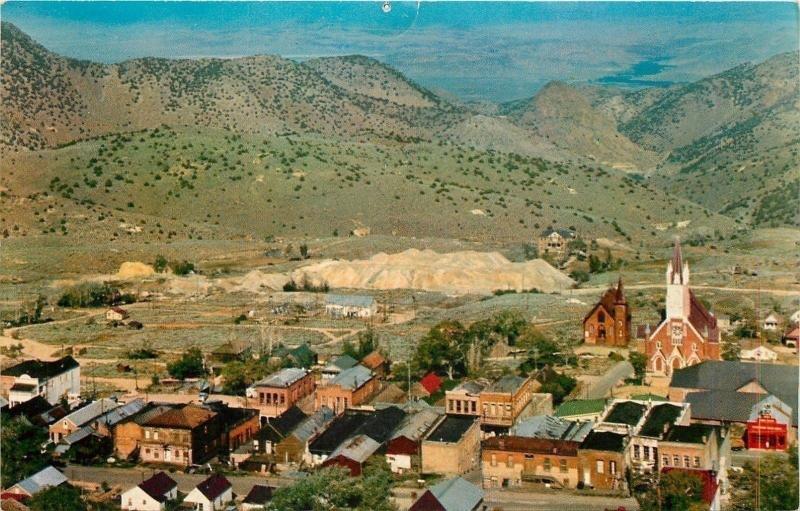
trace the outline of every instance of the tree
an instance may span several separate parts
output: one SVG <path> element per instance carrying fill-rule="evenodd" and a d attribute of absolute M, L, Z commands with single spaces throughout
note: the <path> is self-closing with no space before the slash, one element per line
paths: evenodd
<path fill-rule="evenodd" d="M 722 341 L 722 345 L 721 356 L 724 360 L 730 361 L 734 361 L 739 360 L 741 350 L 741 346 L 737 339 L 728 336 L 724 336 Z"/>
<path fill-rule="evenodd" d="M 229 363 L 224 366 L 221 372 L 223 379 L 223 394 L 243 395 L 247 387 L 251 383 L 247 376 L 245 366 L 242 362 L 236 361 Z"/>
<path fill-rule="evenodd" d="M 798 496 L 798 471 L 796 462 L 787 464 L 785 460 L 775 455 L 765 455 L 754 465 L 751 461 L 745 464 L 741 473 L 732 473 L 730 477 L 731 481 L 731 488 L 728 511 L 765 511 L 797 509 L 799 501 Z"/>
<path fill-rule="evenodd" d="M 203 360 L 202 352 L 197 348 L 191 348 L 184 353 L 180 359 L 167 365 L 167 369 L 170 375 L 176 378 L 181 379 L 204 376 L 206 372 Z"/>
<path fill-rule="evenodd" d="M 302 259 L 308 259 L 309 257 L 309 252 L 308 245 L 304 243 L 302 244 L 301 244 L 299 248 Z"/>
<path fill-rule="evenodd" d="M 468 348 L 468 341 L 465 328 L 459 321 L 446 320 L 437 324 L 419 341 L 416 352 L 412 361 L 413 366 L 418 373 L 431 371 L 442 370 L 446 371 L 450 379 L 453 379 L 456 373 L 462 375 L 466 373 L 465 359 Z"/>
<path fill-rule="evenodd" d="M 17 482 L 30 476 L 45 467 L 48 462 L 48 456 L 41 454 L 41 447 L 48 439 L 46 430 L 32 425 L 25 419 L 21 417 L 9 419 L 5 413 L 0 418 L 2 429 L 0 447 L 2 454 L 2 470 L 0 474 L 3 488 L 8 488 Z"/>
<path fill-rule="evenodd" d="M 709 506 L 702 501 L 703 489 L 703 481 L 695 474 L 680 470 L 674 470 L 660 475 L 657 483 L 647 485 L 645 491 L 636 495 L 642 511 L 663 511 L 670 510 L 693 511 L 707 510 Z"/>
<path fill-rule="evenodd" d="M 154 270 L 159 273 L 163 273 L 168 268 L 168 262 L 166 258 L 162 255 L 158 255 L 155 259 L 154 264 Z"/>
<path fill-rule="evenodd" d="M 358 333 L 357 340 L 357 346 L 348 340 L 343 343 L 343 353 L 352 357 L 357 360 L 360 360 L 377 348 L 377 336 L 372 328 L 368 327 L 367 329 Z"/>
<path fill-rule="evenodd" d="M 646 366 L 647 360 L 646 356 L 642 353 L 635 351 L 631 351 L 628 358 L 630 362 L 634 369 L 635 374 L 635 378 L 641 382 L 644 380 L 646 372 Z"/>
<path fill-rule="evenodd" d="M 79 490 L 67 484 L 63 484 L 55 487 L 50 487 L 38 493 L 32 497 L 28 503 L 29 508 L 33 511 L 87 511 L 86 503 L 81 499 L 81 495 Z"/>
<path fill-rule="evenodd" d="M 368 511 L 391 511 L 396 508 L 389 498 L 392 479 L 384 458 L 369 459 L 360 478 L 350 478 L 345 470 L 338 468 L 326 468 L 312 474 L 293 485 L 279 488 L 275 492 L 267 507 L 271 511 L 331 511 L 341 509 Z"/>
<path fill-rule="evenodd" d="M 195 272 L 195 267 L 193 263 L 183 260 L 184 261 L 170 263 L 170 267 L 175 275 L 183 276 Z"/>

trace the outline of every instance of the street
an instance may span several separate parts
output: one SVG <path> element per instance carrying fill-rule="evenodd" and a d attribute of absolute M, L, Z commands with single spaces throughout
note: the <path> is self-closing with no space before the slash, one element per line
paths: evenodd
<path fill-rule="evenodd" d="M 500 509 L 504 511 L 524 511 L 528 510 L 557 511 L 562 511 L 567 508 L 571 511 L 595 511 L 616 510 L 623 508 L 627 511 L 638 510 L 639 506 L 635 499 L 631 498 L 577 495 L 569 492 L 554 491 L 550 492 L 535 493 L 528 491 L 519 491 L 504 489 L 486 489 L 484 503 L 489 510 Z"/>
<path fill-rule="evenodd" d="M 635 373 L 632 365 L 627 361 L 620 361 L 612 367 L 605 373 L 594 381 L 587 384 L 580 396 L 583 399 L 600 399 L 608 396 L 612 388 L 623 379 L 633 377 Z"/>

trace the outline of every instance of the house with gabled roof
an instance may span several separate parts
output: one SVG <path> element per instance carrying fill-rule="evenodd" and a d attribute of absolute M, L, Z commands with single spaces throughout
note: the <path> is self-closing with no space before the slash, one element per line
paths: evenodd
<path fill-rule="evenodd" d="M 300 422 L 294 429 L 275 445 L 275 460 L 280 463 L 299 463 L 303 461 L 311 463 L 312 459 L 312 455 L 310 451 L 310 443 L 316 439 L 320 434 L 326 430 L 328 426 L 333 420 L 335 416 L 334 412 L 330 409 L 323 406 L 313 414 Z"/>
<path fill-rule="evenodd" d="M 320 370 L 322 383 L 324 384 L 328 382 L 344 371 L 358 365 L 358 361 L 349 355 L 345 354 L 342 354 L 331 360 L 330 360 L 328 364 Z"/>
<path fill-rule="evenodd" d="M 412 504 L 408 511 L 478 511 L 483 504 L 484 494 L 482 489 L 460 477 L 456 477 L 438 483 L 427 490 Z"/>
<path fill-rule="evenodd" d="M 177 482 L 164 472 L 160 471 L 137 485 L 127 490 L 121 494 L 120 504 L 123 510 L 142 511 L 163 511 L 168 501 L 177 499 L 178 495 L 178 486 Z"/>
<path fill-rule="evenodd" d="M 193 504 L 195 511 L 215 511 L 224 509 L 226 505 L 234 499 L 234 496 L 231 483 L 222 474 L 213 474 L 193 488 L 189 493 L 184 500 L 184 503 Z"/>
<path fill-rule="evenodd" d="M 349 471 L 351 476 L 359 476 L 367 459 L 379 449 L 381 444 L 368 436 L 364 434 L 359 434 L 347 440 L 334 450 L 321 466 L 326 467 L 336 466 L 345 468 Z"/>
<path fill-rule="evenodd" d="M 242 501 L 241 507 L 243 511 L 257 511 L 265 509 L 267 503 L 271 500 L 273 492 L 273 487 L 262 485 L 254 485 Z"/>
<path fill-rule="evenodd" d="M 424 438 L 438 422 L 442 416 L 442 412 L 438 409 L 428 408 L 407 415 L 399 427 L 388 441 L 385 455 L 391 471 L 400 474 L 412 470 L 419 470 L 421 465 L 421 443 Z"/>
<path fill-rule="evenodd" d="M 388 374 L 390 369 L 390 362 L 380 351 L 374 350 L 368 354 L 361 360 L 361 364 L 369 369 L 378 376 L 384 376 Z"/>
<path fill-rule="evenodd" d="M 107 413 L 120 406 L 118 402 L 112 399 L 104 398 L 89 403 L 73 411 L 49 427 L 49 433 L 50 441 L 54 443 L 58 443 L 67 436 L 88 425 L 99 419 Z"/>
<path fill-rule="evenodd" d="M 44 489 L 52 487 L 59 486 L 68 482 L 67 477 L 53 466 L 47 466 L 38 472 L 23 480 L 15 484 L 7 490 L 8 493 L 30 497 L 35 495 Z"/>

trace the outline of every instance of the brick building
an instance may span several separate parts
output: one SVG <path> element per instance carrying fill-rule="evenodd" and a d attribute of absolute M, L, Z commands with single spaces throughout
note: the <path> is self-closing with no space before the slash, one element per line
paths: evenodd
<path fill-rule="evenodd" d="M 460 475 L 474 468 L 479 463 L 480 439 L 480 428 L 479 421 L 472 417 L 447 415 L 442 418 L 425 438 L 421 445 L 421 472 L 425 474 Z"/>
<path fill-rule="evenodd" d="M 720 360 L 720 333 L 716 319 L 697 298 L 689 287 L 690 275 L 688 262 L 683 261 L 680 243 L 676 240 L 672 260 L 667 264 L 666 277 L 667 288 L 665 319 L 641 343 L 640 350 L 647 355 L 647 371 L 656 376 L 671 376 L 674 370 L 697 364 L 704 360 Z M 650 330 L 648 325 L 644 331 Z"/>
<path fill-rule="evenodd" d="M 581 472 L 580 480 L 585 487 L 606 490 L 620 490 L 624 488 L 626 461 L 626 451 L 629 439 L 625 434 L 608 431 L 591 431 L 581 444 L 578 450 L 578 456 Z"/>
<path fill-rule="evenodd" d="M 479 417 L 483 428 L 506 430 L 511 427 L 530 404 L 535 383 L 530 377 L 523 377 L 512 375 L 507 375 L 492 383 L 481 380 L 466 381 L 446 393 L 446 413 L 454 415 L 466 415 Z"/>
<path fill-rule="evenodd" d="M 578 455 L 579 442 L 566 440 L 536 438 L 517 436 L 498 436 L 482 441 L 481 463 L 484 487 L 498 487 L 521 486 L 528 484 L 548 484 L 554 487 L 576 488 L 580 479 Z"/>
<path fill-rule="evenodd" d="M 144 436 L 143 424 L 151 419 L 168 411 L 174 407 L 173 405 L 157 404 L 150 403 L 138 413 L 119 422 L 114 426 L 113 431 L 114 449 L 115 455 L 121 459 L 127 459 L 138 457 L 139 449 Z"/>
<path fill-rule="evenodd" d="M 380 390 L 380 381 L 370 370 L 363 366 L 357 365 L 349 369 L 345 370 L 329 381 L 327 385 L 318 388 L 315 393 L 315 409 L 319 409 L 324 405 L 338 414 L 343 413 L 347 408 L 357 406 L 367 401 Z"/>
<path fill-rule="evenodd" d="M 203 463 L 217 454 L 223 443 L 223 416 L 206 408 L 192 404 L 188 404 L 167 411 L 150 419 L 142 424 L 144 436 L 140 443 L 139 455 L 142 462 L 168 463 L 186 466 Z"/>
<path fill-rule="evenodd" d="M 621 276 L 615 288 L 610 288 L 604 293 L 599 301 L 583 319 L 584 342 L 588 344 L 626 347 L 630 341 L 631 325 L 631 312 L 624 294 Z"/>
<path fill-rule="evenodd" d="M 302 399 L 314 392 L 315 385 L 313 373 L 301 368 L 285 368 L 257 382 L 248 390 L 248 394 L 257 400 L 257 406 L 261 417 L 278 417 Z"/>

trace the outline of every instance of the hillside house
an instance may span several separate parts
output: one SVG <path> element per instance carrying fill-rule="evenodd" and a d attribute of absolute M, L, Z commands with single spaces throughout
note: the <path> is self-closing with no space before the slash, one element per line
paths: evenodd
<path fill-rule="evenodd" d="M 105 315 L 107 321 L 123 321 L 129 317 L 129 313 L 124 309 L 120 307 L 112 307 L 107 309 Z"/>
<path fill-rule="evenodd" d="M 351 295 L 329 294 L 325 298 L 325 310 L 328 315 L 335 318 L 370 318 L 377 314 L 378 308 L 377 302 L 372 296 L 362 295 Z"/>
<path fill-rule="evenodd" d="M 122 493 L 120 499 L 121 508 L 124 510 L 139 511 L 163 511 L 166 507 L 166 503 L 171 500 L 176 500 L 178 496 L 177 489 L 177 482 L 167 475 L 165 472 L 161 471 Z"/>
<path fill-rule="evenodd" d="M 71 400 L 77 399 L 80 395 L 80 365 L 71 355 L 53 361 L 27 360 L 7 368 L 3 370 L 0 380 L 4 394 L 8 395 L 9 406 L 14 406 L 38 396 L 45 398 L 52 405 L 58 404 L 61 399 L 65 397 Z"/>
<path fill-rule="evenodd" d="M 578 238 L 576 232 L 570 229 L 549 227 L 540 233 L 537 244 L 540 256 L 548 255 L 556 257 L 563 257 L 567 252 L 569 242 Z"/>

